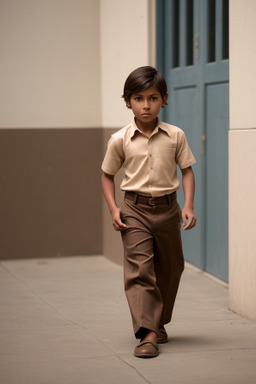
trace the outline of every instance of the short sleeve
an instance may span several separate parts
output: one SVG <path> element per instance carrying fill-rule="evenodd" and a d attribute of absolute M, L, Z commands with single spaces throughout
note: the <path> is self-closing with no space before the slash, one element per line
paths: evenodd
<path fill-rule="evenodd" d="M 101 169 L 106 173 L 110 175 L 115 175 L 122 166 L 124 159 L 123 142 L 122 138 L 117 138 L 112 136 L 109 141 L 107 146 L 107 150 L 102 164 Z"/>
<path fill-rule="evenodd" d="M 180 169 L 184 169 L 196 163 L 196 161 L 191 150 L 189 146 L 184 132 L 182 130 L 178 135 L 178 140 L 176 152 L 176 161 L 180 168 Z"/>

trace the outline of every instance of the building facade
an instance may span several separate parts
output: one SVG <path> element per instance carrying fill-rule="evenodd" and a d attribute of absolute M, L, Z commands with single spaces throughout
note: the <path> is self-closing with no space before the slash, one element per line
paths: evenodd
<path fill-rule="evenodd" d="M 100 165 L 110 134 L 130 122 L 132 115 L 126 108 L 121 97 L 124 79 L 135 68 L 142 65 L 162 65 L 163 53 L 159 57 L 159 45 L 173 42 L 173 35 L 162 29 L 166 12 L 161 17 L 158 12 L 163 3 L 180 3 L 180 9 L 190 8 L 187 1 L 121 0 L 57 0 L 53 1 L 13 0 L 0 3 L 1 55 L 0 125 L 1 209 L 1 259 L 103 254 L 116 262 L 122 263 L 122 248 L 120 235 L 113 231 L 106 205 L 102 199 L 100 184 Z M 200 249 L 199 259 L 191 262 L 225 280 L 212 267 L 213 254 L 201 264 L 205 249 L 219 253 L 219 243 L 215 250 L 213 244 L 221 238 L 227 260 L 226 267 L 221 265 L 224 258 L 220 257 L 218 263 L 221 271 L 229 265 L 230 308 L 243 315 L 256 320 L 256 238 L 254 229 L 256 185 L 256 162 L 254 154 L 256 149 L 256 114 L 255 105 L 256 73 L 255 27 L 256 2 L 252 0 L 230 0 L 228 13 L 229 27 L 229 58 L 221 57 L 225 62 L 214 74 L 202 67 L 202 54 L 207 55 L 200 39 L 204 29 L 193 30 L 193 39 L 189 43 L 186 52 L 187 67 L 191 67 L 195 59 L 201 66 L 195 76 L 204 71 L 209 77 L 207 83 L 197 82 L 198 89 L 205 89 L 195 106 L 202 106 L 207 98 L 206 110 L 211 112 L 206 120 L 207 135 L 202 135 L 202 130 L 190 136 L 189 140 L 200 155 L 202 149 L 211 154 L 205 166 L 200 160 L 196 173 L 202 173 L 208 165 L 211 173 L 221 168 L 216 162 L 220 158 L 224 173 L 217 185 L 220 192 L 224 185 L 228 195 L 224 206 L 217 196 L 221 213 L 215 212 L 214 229 L 217 233 L 217 240 L 211 239 L 211 215 L 205 216 L 197 204 L 202 219 L 200 225 L 207 229 L 204 235 L 208 239 Z M 180 79 L 172 74 L 167 79 L 176 81 L 176 90 L 188 85 L 188 93 L 177 92 L 167 118 L 171 119 L 193 88 L 189 79 L 193 74 L 184 72 Z M 215 106 L 219 100 L 220 118 L 229 128 L 221 140 L 223 146 L 222 157 L 217 156 L 212 141 L 218 143 L 216 137 L 209 137 L 217 123 Z M 193 26 L 204 26 L 205 17 L 195 11 L 201 0 L 193 0 Z M 209 181 L 200 180 L 198 185 L 207 185 L 203 193 L 212 202 L 216 196 Z M 202 236 L 191 230 L 192 242 L 197 257 L 196 246 L 202 243 Z M 216 21 L 222 0 L 203 2 L 216 5 Z M 192 25 L 188 15 L 186 27 L 182 33 L 182 22 L 180 26 L 181 37 Z M 175 119 L 186 122 L 186 117 L 179 114 Z M 221 220 L 227 208 L 227 222 Z M 117 200 L 122 200 L 122 194 L 117 190 Z M 218 234 L 218 219 L 223 224 Z M 186 77 L 188 84 L 181 84 Z M 213 205 L 206 209 L 211 212 Z M 118 183 L 122 175 L 117 175 Z M 218 53 L 217 39 L 215 45 Z"/>

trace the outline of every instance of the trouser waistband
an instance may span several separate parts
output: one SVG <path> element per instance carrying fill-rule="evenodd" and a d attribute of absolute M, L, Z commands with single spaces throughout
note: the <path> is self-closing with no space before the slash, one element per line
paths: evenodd
<path fill-rule="evenodd" d="M 158 197 L 153 197 L 143 196 L 138 194 L 134 192 L 126 191 L 125 194 L 124 198 L 133 201 L 135 205 L 136 204 L 156 205 L 161 204 L 167 204 L 169 205 L 172 201 L 176 200 L 177 196 L 176 192 L 162 196 Z"/>

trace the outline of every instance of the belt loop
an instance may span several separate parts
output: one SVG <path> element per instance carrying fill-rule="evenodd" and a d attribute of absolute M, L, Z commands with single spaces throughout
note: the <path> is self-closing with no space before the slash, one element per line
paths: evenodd
<path fill-rule="evenodd" d="M 168 204 L 170 207 L 171 203 L 171 197 L 169 193 L 168 195 L 166 195 Z"/>
<path fill-rule="evenodd" d="M 134 193 L 134 203 L 136 206 L 138 198 L 138 194 Z"/>

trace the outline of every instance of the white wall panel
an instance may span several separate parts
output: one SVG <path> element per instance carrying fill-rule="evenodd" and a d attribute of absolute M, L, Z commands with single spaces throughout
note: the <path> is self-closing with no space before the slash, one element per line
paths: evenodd
<path fill-rule="evenodd" d="M 256 89 L 256 51 L 255 47 L 256 35 L 256 25 L 255 21 L 256 9 L 256 0 L 229 0 L 230 8 L 230 77 L 232 80 L 230 83 L 230 129 L 245 129 L 256 128 L 256 115 L 255 111 Z"/>
<path fill-rule="evenodd" d="M 230 145 L 230 152 L 229 156 L 230 166 L 230 174 L 229 178 L 230 182 L 229 219 L 230 251 L 230 307 L 237 312 L 252 319 L 256 319 L 256 244 L 255 227 L 256 207 L 255 203 L 256 189 L 256 159 L 255 155 L 256 145 L 256 130 L 231 130 L 229 135 Z"/>
<path fill-rule="evenodd" d="M 121 98 L 123 90 L 124 81 L 131 71 L 137 67 L 145 65 L 154 65 L 154 42 L 152 38 L 154 35 L 154 2 L 146 0 L 132 0 L 128 1 L 124 0 L 101 0 L 100 20 L 101 30 L 101 73 L 102 95 L 102 119 L 103 127 L 115 127 L 119 128 L 129 123 L 133 115 L 130 110 L 126 110 L 124 102 Z"/>
<path fill-rule="evenodd" d="M 99 14 L 99 0 L 13 0 L 0 2 L 0 50 L 1 54 L 0 69 L 0 127 L 4 128 L 67 127 L 100 127 L 101 118 L 100 75 Z"/>
<path fill-rule="evenodd" d="M 231 0 L 230 5 L 230 119 L 229 146 L 229 254 L 230 308 L 244 316 L 256 320 L 256 247 L 255 226 L 256 208 L 255 204 L 256 188 L 256 111 L 255 107 L 256 93 L 256 52 L 255 48 L 256 32 L 255 16 L 256 12 L 256 0 Z"/>

